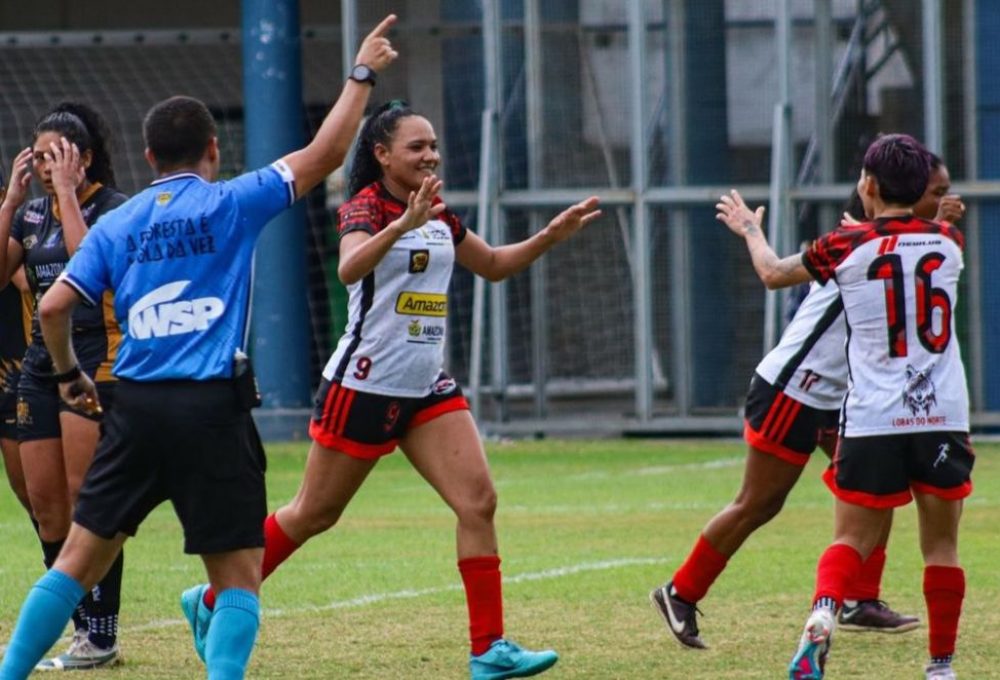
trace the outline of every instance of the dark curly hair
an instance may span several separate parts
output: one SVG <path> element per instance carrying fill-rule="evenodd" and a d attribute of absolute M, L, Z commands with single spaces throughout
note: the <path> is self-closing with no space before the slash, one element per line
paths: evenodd
<path fill-rule="evenodd" d="M 92 182 L 97 182 L 109 186 L 116 186 L 116 181 L 111 159 L 110 132 L 106 122 L 93 108 L 81 103 L 68 101 L 60 103 L 42 117 L 36 124 L 33 135 L 35 141 L 43 132 L 54 132 L 66 138 L 77 146 L 82 153 L 88 150 L 92 153 L 91 163 L 86 172 L 87 179 Z"/>
<path fill-rule="evenodd" d="M 351 168 L 348 186 L 349 194 L 353 195 L 382 177 L 382 169 L 375 156 L 374 149 L 377 144 L 389 145 L 401 119 L 410 116 L 418 115 L 403 100 L 392 100 L 377 108 L 367 119 L 361 129 L 351 163 Z"/>

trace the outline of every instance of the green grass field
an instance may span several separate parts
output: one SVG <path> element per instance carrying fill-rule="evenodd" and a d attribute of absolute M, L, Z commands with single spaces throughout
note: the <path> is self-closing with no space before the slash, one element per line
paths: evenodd
<path fill-rule="evenodd" d="M 821 463 L 813 460 L 780 516 L 748 541 L 703 603 L 702 634 L 712 647 L 706 653 L 681 650 L 648 603 L 648 590 L 666 580 L 690 548 L 703 523 L 735 494 L 741 475 L 744 444 L 734 441 L 602 441 L 499 442 L 488 446 L 500 501 L 498 514 L 508 636 L 528 646 L 557 648 L 563 658 L 545 678 L 631 679 L 674 678 L 780 678 L 808 613 L 816 559 L 831 537 L 831 498 L 819 479 Z M 265 615 L 249 674 L 252 678 L 467 679 L 466 608 L 455 563 L 453 515 L 398 453 L 382 461 L 336 528 L 305 546 L 266 583 L 262 595 Z M 127 548 L 121 638 L 126 665 L 94 675 L 125 679 L 204 677 L 176 603 L 180 591 L 203 578 L 199 559 L 182 555 L 180 529 L 168 504 L 151 515 Z M 993 631 L 1000 629 L 1000 581 L 996 569 L 1000 507 L 1000 446 L 979 444 L 975 493 L 966 505 L 961 549 L 969 583 L 955 668 L 963 679 L 1000 678 Z M 899 636 L 838 634 L 828 668 L 827 678 L 923 678 L 927 628 Z M 0 641 L 7 640 L 23 595 L 41 572 L 40 548 L 26 518 L 9 492 L 0 496 Z M 883 595 L 898 610 L 923 615 L 922 570 L 915 532 L 915 511 L 911 505 L 898 512 L 887 565 Z M 300 479 L 306 448 L 304 444 L 269 446 L 269 505 L 274 509 L 292 496 Z"/>

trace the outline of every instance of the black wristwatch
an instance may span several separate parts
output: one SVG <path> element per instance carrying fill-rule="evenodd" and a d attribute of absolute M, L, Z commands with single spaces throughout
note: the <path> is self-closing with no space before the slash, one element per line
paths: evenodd
<path fill-rule="evenodd" d="M 353 67 L 348 78 L 360 83 L 367 83 L 373 86 L 376 84 L 376 74 L 374 70 L 365 64 L 358 64 Z"/>

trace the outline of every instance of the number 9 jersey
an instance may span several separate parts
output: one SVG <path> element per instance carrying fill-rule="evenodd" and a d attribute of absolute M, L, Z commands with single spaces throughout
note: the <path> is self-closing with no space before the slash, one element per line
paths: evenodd
<path fill-rule="evenodd" d="M 877 219 L 869 223 L 841 227 L 817 240 L 803 255 L 803 263 L 815 279 L 824 283 L 833 278 L 840 289 L 848 330 L 847 349 L 849 385 L 841 417 L 841 434 L 853 437 L 935 431 L 969 431 L 969 411 L 966 378 L 955 331 L 954 312 L 957 302 L 959 276 L 963 268 L 964 239 L 956 227 L 906 216 Z"/>
<path fill-rule="evenodd" d="M 440 375 L 444 361 L 444 344 L 447 333 L 448 291 L 455 258 L 455 248 L 467 234 L 456 215 L 446 209 L 440 216 L 399 238 L 372 271 L 361 280 L 347 287 L 349 295 L 347 327 L 323 372 L 325 380 L 368 393 L 399 397 L 423 397 L 430 394 Z M 402 215 L 406 206 L 392 196 L 378 181 L 360 191 L 340 207 L 338 228 L 340 236 L 355 231 L 376 234 Z"/>

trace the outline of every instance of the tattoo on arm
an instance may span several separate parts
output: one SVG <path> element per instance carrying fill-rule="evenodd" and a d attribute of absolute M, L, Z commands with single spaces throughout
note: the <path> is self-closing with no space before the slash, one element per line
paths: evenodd
<path fill-rule="evenodd" d="M 745 220 L 743 225 L 744 235 L 756 235 L 760 233 L 760 229 L 753 221 L 749 220 Z"/>

